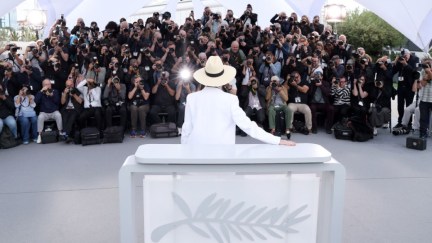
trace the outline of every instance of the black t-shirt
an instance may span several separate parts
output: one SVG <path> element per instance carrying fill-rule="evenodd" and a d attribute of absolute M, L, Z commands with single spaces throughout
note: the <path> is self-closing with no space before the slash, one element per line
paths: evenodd
<path fill-rule="evenodd" d="M 308 100 L 308 94 L 306 93 L 301 92 L 294 86 L 290 86 L 290 88 L 288 92 L 289 100 L 288 98 L 288 103 L 294 103 L 307 104 Z M 305 81 L 301 81 L 298 85 L 299 86 L 309 86 Z"/>
<path fill-rule="evenodd" d="M 154 105 L 163 106 L 169 106 L 174 105 L 175 100 L 174 96 L 171 96 L 168 91 L 167 88 L 162 85 L 159 85 L 157 92 L 154 95 L 154 101 L 153 99 Z M 172 90 L 173 89 L 175 92 L 175 84 L 171 81 L 169 81 L 168 84 Z"/>

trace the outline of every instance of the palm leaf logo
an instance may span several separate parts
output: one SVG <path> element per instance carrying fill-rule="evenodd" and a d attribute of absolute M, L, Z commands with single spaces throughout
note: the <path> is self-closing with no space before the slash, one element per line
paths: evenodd
<path fill-rule="evenodd" d="M 245 202 L 234 204 L 228 199 L 221 198 L 216 200 L 217 194 L 215 193 L 208 196 L 202 201 L 194 213 L 192 211 L 185 200 L 177 194 L 173 192 L 172 194 L 173 200 L 186 218 L 157 227 L 152 233 L 151 238 L 153 242 L 158 242 L 171 231 L 182 225 L 188 226 L 192 231 L 201 236 L 208 239 L 212 238 L 219 243 L 229 243 L 233 240 L 241 240 L 246 239 L 252 241 L 256 239 L 263 240 L 268 240 L 271 238 L 283 239 L 283 235 L 289 233 L 297 233 L 299 232 L 291 227 L 310 218 L 310 215 L 299 216 L 308 206 L 304 205 L 292 212 L 288 213 L 288 205 L 278 208 L 272 208 L 252 206 L 246 207 Z"/>

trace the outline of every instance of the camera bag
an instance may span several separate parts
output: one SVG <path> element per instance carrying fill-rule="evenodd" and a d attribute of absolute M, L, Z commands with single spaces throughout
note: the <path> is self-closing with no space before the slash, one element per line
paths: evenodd
<path fill-rule="evenodd" d="M 108 127 L 104 130 L 103 143 L 122 143 L 124 138 L 124 131 L 122 126 L 112 126 Z"/>
<path fill-rule="evenodd" d="M 19 145 L 20 144 L 17 139 L 16 140 L 13 134 L 7 126 L 3 126 L 2 132 L 0 134 L 0 148 L 2 149 L 6 149 L 15 147 Z"/>
<path fill-rule="evenodd" d="M 95 127 L 89 127 L 81 129 L 81 142 L 82 146 L 97 144 L 99 144 L 101 143 L 100 134 L 99 130 Z"/>
<path fill-rule="evenodd" d="M 178 132 L 177 127 L 175 123 L 170 122 L 168 123 L 161 123 L 155 124 L 150 127 L 150 134 L 152 138 L 161 138 L 176 137 L 178 136 Z"/>
<path fill-rule="evenodd" d="M 42 144 L 46 144 L 59 142 L 58 141 L 58 131 L 56 130 L 46 130 L 41 132 L 41 138 Z"/>
<path fill-rule="evenodd" d="M 275 121 L 275 136 L 279 136 L 284 135 L 286 131 L 285 114 L 283 110 L 278 110 L 277 112 L 276 110 Z"/>
<path fill-rule="evenodd" d="M 427 141 L 426 138 L 421 138 L 415 137 L 409 136 L 411 137 L 407 137 L 406 142 L 406 147 L 412 149 L 421 150 L 425 150 L 427 145 Z"/>
<path fill-rule="evenodd" d="M 352 140 L 353 134 L 353 133 L 352 129 L 345 124 L 345 126 L 343 123 L 339 122 L 333 126 L 334 134 L 336 139 L 347 140 Z"/>

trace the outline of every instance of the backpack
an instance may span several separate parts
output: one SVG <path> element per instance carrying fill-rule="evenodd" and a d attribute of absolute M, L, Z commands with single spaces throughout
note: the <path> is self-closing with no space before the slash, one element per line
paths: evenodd
<path fill-rule="evenodd" d="M 364 120 L 359 117 L 354 116 L 356 117 L 351 117 L 348 123 L 348 127 L 350 127 L 351 128 L 353 133 L 352 138 L 353 141 L 363 142 L 373 138 L 373 129 L 372 127 L 367 120 L 368 119 Z"/>
<path fill-rule="evenodd" d="M 3 126 L 2 132 L 0 134 L 0 148 L 5 149 L 12 148 L 17 146 L 20 144 L 18 140 L 16 139 L 15 138 L 13 134 L 7 126 Z"/>

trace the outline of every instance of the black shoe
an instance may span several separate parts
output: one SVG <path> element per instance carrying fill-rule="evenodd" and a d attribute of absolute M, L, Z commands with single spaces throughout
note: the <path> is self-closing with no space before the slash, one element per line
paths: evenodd
<path fill-rule="evenodd" d="M 309 135 L 310 131 L 308 130 L 310 129 L 304 128 L 303 134 L 305 135 Z"/>
<path fill-rule="evenodd" d="M 286 131 L 286 136 L 289 141 L 291 137 L 291 132 L 290 131 Z"/>
<path fill-rule="evenodd" d="M 317 134 L 317 129 L 315 128 L 316 129 L 312 129 L 312 133 L 315 134 Z M 306 128 L 306 130 L 307 130 L 307 129 Z"/>
<path fill-rule="evenodd" d="M 403 127 L 404 126 L 400 123 L 397 123 L 399 124 L 395 124 L 397 125 L 392 128 L 395 129 Z"/>
<path fill-rule="evenodd" d="M 332 134 L 332 130 L 330 129 L 326 129 L 326 133 L 328 134 Z"/>
<path fill-rule="evenodd" d="M 427 139 L 427 134 L 423 133 L 421 133 L 419 137 L 421 139 Z"/>

